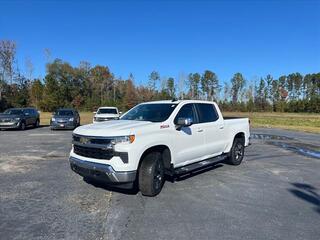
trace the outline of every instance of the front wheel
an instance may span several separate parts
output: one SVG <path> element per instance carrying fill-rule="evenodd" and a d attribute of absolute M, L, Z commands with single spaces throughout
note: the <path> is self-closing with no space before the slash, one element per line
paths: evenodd
<path fill-rule="evenodd" d="M 139 169 L 139 188 L 142 194 L 146 196 L 155 196 L 160 193 L 164 183 L 164 167 L 161 155 L 161 153 L 157 152 L 152 152 L 145 156 L 142 161 L 141 165 Z"/>
<path fill-rule="evenodd" d="M 20 130 L 25 130 L 26 129 L 26 125 L 25 122 L 21 122 L 20 125 Z"/>
<path fill-rule="evenodd" d="M 34 125 L 35 128 L 38 128 L 40 126 L 40 122 L 39 119 L 37 119 Z"/>
<path fill-rule="evenodd" d="M 242 161 L 244 157 L 244 141 L 241 139 L 237 138 L 236 137 L 234 141 L 228 157 L 226 162 L 232 165 L 239 165 Z"/>

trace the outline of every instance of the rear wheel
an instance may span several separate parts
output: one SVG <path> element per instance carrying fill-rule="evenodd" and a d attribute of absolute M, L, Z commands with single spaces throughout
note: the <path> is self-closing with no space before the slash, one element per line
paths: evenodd
<path fill-rule="evenodd" d="M 238 165 L 242 162 L 244 155 L 244 143 L 243 139 L 239 138 L 235 138 L 235 140 L 234 141 L 228 157 L 227 162 L 228 163 L 232 165 Z"/>
<path fill-rule="evenodd" d="M 142 161 L 141 165 L 139 169 L 139 188 L 142 194 L 146 196 L 155 196 L 160 193 L 164 183 L 164 167 L 161 155 L 161 153 L 157 152 L 152 152 L 145 156 Z"/>

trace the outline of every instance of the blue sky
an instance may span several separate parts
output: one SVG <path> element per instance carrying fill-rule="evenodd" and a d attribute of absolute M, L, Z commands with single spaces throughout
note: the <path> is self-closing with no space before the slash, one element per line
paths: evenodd
<path fill-rule="evenodd" d="M 233 74 L 240 71 L 249 81 L 269 73 L 276 77 L 293 72 L 309 73 L 320 72 L 320 1 L 305 0 L 281 1 L 177 1 L 82 1 L 0 1 L 0 39 L 11 39 L 17 42 L 17 57 L 21 70 L 25 70 L 25 61 L 30 58 L 33 63 L 35 77 L 45 75 L 45 48 L 50 49 L 53 58 L 59 58 L 76 66 L 83 60 L 96 64 L 109 66 L 114 74 L 125 78 L 132 72 L 137 84 L 146 82 L 151 71 L 156 70 L 163 76 L 172 76 L 177 78 L 180 73 L 201 72 L 207 69 L 216 72 L 221 82 L 229 81 Z"/>

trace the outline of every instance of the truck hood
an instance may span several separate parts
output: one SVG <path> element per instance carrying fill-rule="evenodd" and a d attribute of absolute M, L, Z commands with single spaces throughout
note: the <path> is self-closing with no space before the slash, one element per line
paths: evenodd
<path fill-rule="evenodd" d="M 141 128 L 149 126 L 153 124 L 152 122 L 143 121 L 125 120 L 112 120 L 110 121 L 86 125 L 76 128 L 73 133 L 76 134 L 87 136 L 99 136 L 106 137 L 119 136 L 123 136 L 127 135 L 134 134 L 134 129 L 137 130 L 137 128 Z"/>

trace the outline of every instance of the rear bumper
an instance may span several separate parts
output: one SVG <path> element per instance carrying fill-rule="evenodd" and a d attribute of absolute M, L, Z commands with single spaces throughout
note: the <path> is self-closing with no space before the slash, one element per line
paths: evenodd
<path fill-rule="evenodd" d="M 84 177 L 88 177 L 109 184 L 115 185 L 120 184 L 131 183 L 135 181 L 136 177 L 136 171 L 128 171 L 118 172 L 113 169 L 110 165 L 84 161 L 74 157 L 70 157 L 69 160 L 71 169 L 75 172 Z"/>

